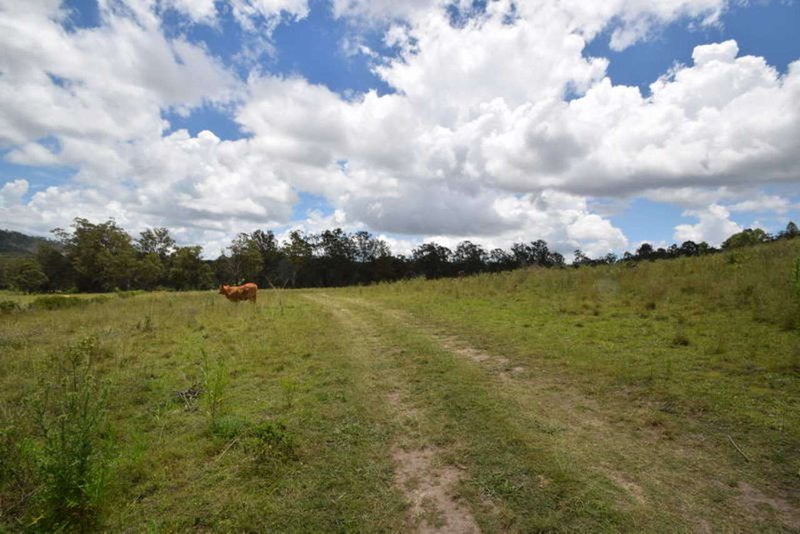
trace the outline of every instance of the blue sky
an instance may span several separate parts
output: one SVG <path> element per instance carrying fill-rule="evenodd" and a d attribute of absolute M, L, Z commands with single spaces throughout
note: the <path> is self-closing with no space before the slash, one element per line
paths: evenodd
<path fill-rule="evenodd" d="M 41 36 L 43 52 L 8 45 L 1 60 L 0 105 L 10 119 L 0 150 L 0 225 L 39 234 L 76 216 L 115 217 L 132 230 L 164 224 L 174 228 L 181 239 L 200 242 L 213 254 L 236 232 L 268 227 L 280 234 L 296 227 L 314 231 L 333 225 L 385 235 L 401 250 L 430 238 L 452 245 L 463 238 L 503 247 L 516 240 L 545 238 L 564 251 L 579 246 L 595 254 L 634 248 L 643 241 L 666 243 L 689 237 L 718 243 L 726 232 L 757 224 L 775 232 L 800 215 L 799 162 L 791 138 L 793 113 L 800 115 L 789 65 L 800 58 L 800 5 L 796 2 L 748 2 L 673 0 L 645 8 L 614 7 L 569 13 L 569 5 L 545 1 L 476 3 L 470 8 L 432 0 L 409 3 L 307 0 L 204 2 L 130 0 L 99 5 L 95 0 L 68 0 L 58 14 L 45 4 L 15 5 L 2 14 Z M 583 49 L 563 45 L 569 35 L 590 37 Z M 625 86 L 638 87 L 642 97 L 623 105 Z M 745 126 L 752 134 L 735 132 L 743 117 L 762 117 Z M 650 85 L 664 76 L 664 87 L 653 96 Z M 611 44 L 621 35 L 634 35 L 622 46 Z M 425 233 L 403 234 L 409 226 L 426 229 Z M 550 9 L 550 20 L 536 19 Z M 410 226 L 407 217 L 422 218 Z"/>

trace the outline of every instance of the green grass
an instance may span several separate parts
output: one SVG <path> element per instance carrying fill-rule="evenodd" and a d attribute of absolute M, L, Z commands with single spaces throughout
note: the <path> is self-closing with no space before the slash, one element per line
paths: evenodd
<path fill-rule="evenodd" d="M 233 530 L 320 531 L 359 529 L 382 530 L 400 521 L 403 503 L 391 484 L 392 466 L 388 449 L 393 428 L 379 407 L 374 405 L 370 382 L 362 380 L 360 362 L 352 360 L 334 322 L 326 319 L 327 315 L 296 296 L 282 296 L 280 309 L 275 301 L 257 307 L 231 304 L 212 293 L 142 295 L 134 299 L 115 299 L 76 310 L 27 311 L 1 322 L 0 399 L 15 410 L 4 415 L 3 425 L 14 425 L 17 434 L 33 434 L 27 414 L 27 398 L 38 390 L 37 380 L 49 355 L 77 336 L 95 334 L 109 356 L 98 364 L 98 375 L 109 385 L 108 410 L 116 448 L 112 464 L 112 480 L 101 510 L 102 528 L 113 530 L 125 528 L 181 531 L 199 529 Z M 180 393 L 207 387 L 204 371 L 212 373 L 206 360 L 223 361 L 230 383 L 216 391 L 213 420 L 205 403 L 206 393 L 181 397 Z M 44 513 L 33 498 L 0 516 L 12 530 L 29 525 Z M 2 504 L 15 502 L 15 494 L 2 494 Z M 283 441 L 291 441 L 291 455 L 281 450 Z M 297 383 L 288 402 L 286 384 Z M 144 317 L 151 317 L 148 330 L 143 328 Z M 35 481 L 26 489 L 36 492 Z M 3 490 L 19 489 L 8 483 Z"/>
<path fill-rule="evenodd" d="M 135 294 L 133 298 L 108 298 L 61 310 L 27 307 L 36 297 L 2 294 L 0 300 L 18 300 L 22 308 L 0 318 L 0 530 L 45 529 L 53 502 L 42 467 L 44 442 L 36 428 L 35 408 L 52 373 L 52 358 L 80 339 L 96 338 L 99 345 L 93 373 L 102 387 L 107 427 L 94 438 L 103 455 L 92 460 L 108 474 L 90 500 L 95 528 L 108 531 L 405 531 L 426 518 L 409 517 L 410 492 L 396 483 L 396 450 L 432 451 L 434 470 L 459 474 L 450 493 L 486 532 L 575 531 L 593 532 L 790 531 L 800 527 L 800 300 L 793 287 L 800 240 L 771 244 L 708 257 L 574 270 L 533 270 L 440 281 L 416 280 L 364 288 L 263 292 L 257 305 L 230 303 L 212 292 Z M 427 522 L 442 522 L 443 514 L 427 505 Z"/>

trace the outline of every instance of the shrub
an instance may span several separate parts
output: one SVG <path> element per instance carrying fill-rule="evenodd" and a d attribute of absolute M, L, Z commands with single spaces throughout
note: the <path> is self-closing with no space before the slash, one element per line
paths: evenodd
<path fill-rule="evenodd" d="M 152 318 L 150 314 L 146 314 L 142 320 L 137 323 L 137 329 L 143 332 L 148 332 L 153 330 Z"/>
<path fill-rule="evenodd" d="M 283 423 L 270 421 L 265 421 L 255 426 L 251 433 L 251 437 L 249 441 L 250 445 L 253 449 L 257 463 L 261 465 L 279 461 L 292 460 L 296 458 L 294 440 Z"/>
<path fill-rule="evenodd" d="M 95 337 L 87 336 L 68 346 L 53 358 L 51 370 L 39 398 L 34 401 L 34 419 L 39 439 L 38 468 L 42 483 L 40 502 L 42 508 L 40 525 L 49 530 L 88 530 L 95 523 L 104 494 L 110 462 L 102 438 L 107 435 L 106 410 L 107 393 L 96 378 L 94 372 L 95 363 L 104 353 Z"/>
<path fill-rule="evenodd" d="M 0 314 L 9 314 L 20 310 L 21 309 L 18 303 L 12 300 L 5 300 L 0 302 Z"/>
<path fill-rule="evenodd" d="M 676 347 L 681 346 L 686 346 L 690 345 L 690 341 L 687 335 L 682 331 L 678 331 L 675 335 L 672 340 L 672 345 Z"/>
<path fill-rule="evenodd" d="M 88 304 L 88 299 L 84 299 L 73 297 L 68 297 L 56 295 L 50 295 L 46 296 L 42 296 L 37 298 L 30 304 L 30 308 L 35 309 L 53 310 L 60 309 L 78 307 L 84 306 Z"/>
<path fill-rule="evenodd" d="M 88 306 L 89 304 L 102 303 L 108 301 L 110 297 L 100 296 L 100 295 L 89 298 L 70 297 L 59 295 L 47 295 L 38 297 L 28 306 L 32 309 L 36 309 L 53 310 Z"/>
<path fill-rule="evenodd" d="M 5 532 L 4 528 L 11 530 L 11 523 L 21 523 L 25 513 L 28 503 L 35 492 L 36 483 L 31 441 L 27 436 L 23 425 L 24 417 L 10 406 L 0 406 L 0 505 L 0 532 Z"/>
<path fill-rule="evenodd" d="M 119 290 L 115 290 L 116 296 L 122 299 L 126 299 L 145 293 L 141 290 L 129 290 L 125 291 Z"/>
<path fill-rule="evenodd" d="M 250 424 L 247 420 L 233 416 L 219 416 L 212 424 L 211 430 L 214 435 L 228 440 L 240 437 L 246 434 Z"/>

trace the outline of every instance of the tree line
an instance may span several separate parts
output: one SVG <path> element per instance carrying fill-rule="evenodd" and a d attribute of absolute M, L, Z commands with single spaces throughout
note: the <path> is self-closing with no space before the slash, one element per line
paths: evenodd
<path fill-rule="evenodd" d="M 423 276 L 430 279 L 506 271 L 524 267 L 565 268 L 567 263 L 563 255 L 550 249 L 544 240 L 513 244 L 509 250 L 497 249 L 489 250 L 469 241 L 460 242 L 454 250 L 434 242 L 421 244 L 408 255 L 394 255 L 385 241 L 365 231 L 348 233 L 339 228 L 316 233 L 293 231 L 281 243 L 272 231 L 257 230 L 239 234 L 219 257 L 213 260 L 203 259 L 201 246 L 178 246 L 168 230 L 162 227 L 145 229 L 135 240 L 112 220 L 95 224 L 83 218 L 75 218 L 71 230 L 57 229 L 53 231 L 55 239 L 39 245 L 33 256 L 13 259 L 0 266 L 0 287 L 32 292 L 76 291 L 87 292 L 166 289 L 179 290 L 206 289 L 222 284 L 256 283 L 261 287 L 330 287 L 376 283 Z M 704 255 L 738 247 L 800 236 L 797 226 L 791 221 L 784 231 L 772 236 L 760 229 L 747 229 L 731 236 L 717 249 L 704 242 L 689 241 L 664 248 L 656 248 L 647 243 L 621 257 L 611 254 L 594 259 L 575 249 L 572 265 L 576 267 Z"/>

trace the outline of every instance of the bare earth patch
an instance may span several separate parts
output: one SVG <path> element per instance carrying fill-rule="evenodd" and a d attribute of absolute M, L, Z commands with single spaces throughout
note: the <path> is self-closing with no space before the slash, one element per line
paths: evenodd
<path fill-rule="evenodd" d="M 416 448 L 410 447 L 405 449 L 396 444 L 391 454 L 395 464 L 395 484 L 406 497 L 410 505 L 408 524 L 409 528 L 421 533 L 478 534 L 480 530 L 474 517 L 464 502 L 459 501 L 457 487 L 463 476 L 459 468 L 435 463 L 438 451 L 432 447 Z M 420 416 L 417 408 L 409 403 L 401 391 L 393 389 L 386 393 L 387 401 L 400 419 L 413 419 Z M 377 339 L 377 332 L 369 332 L 366 324 L 355 316 L 351 310 L 341 306 L 330 307 L 336 314 L 352 327 L 361 329 L 366 335 L 362 341 L 367 344 Z M 330 305 L 325 296 L 314 296 L 310 299 Z M 352 299 L 340 299 L 344 301 L 352 301 Z"/>
<path fill-rule="evenodd" d="M 463 503 L 456 499 L 456 487 L 461 479 L 461 472 L 453 466 L 435 465 L 436 452 L 431 449 L 402 450 L 398 448 L 393 451 L 393 457 L 397 467 L 395 473 L 395 482 L 407 497 L 411 505 L 410 512 L 410 522 L 420 533 L 478 533 L 480 530 L 473 516 Z"/>
<path fill-rule="evenodd" d="M 748 483 L 740 481 L 738 487 L 740 494 L 736 499 L 738 503 L 749 510 L 755 515 L 764 515 L 764 508 L 770 509 L 776 513 L 779 520 L 787 527 L 794 530 L 800 530 L 800 510 L 794 507 L 786 500 L 776 497 L 770 497 Z"/>
<path fill-rule="evenodd" d="M 751 531 L 778 521 L 791 531 L 800 531 L 800 512 L 792 496 L 779 493 L 773 497 L 743 482 L 739 486 L 739 494 L 720 506 L 706 496 L 708 484 L 703 482 L 713 478 L 718 470 L 707 467 L 720 460 L 714 440 L 703 434 L 670 435 L 667 440 L 660 425 L 652 424 L 661 409 L 657 404 L 635 392 L 620 391 L 620 402 L 604 404 L 595 397 L 568 387 L 561 377 L 550 372 L 542 372 L 534 360 L 521 366 L 503 356 L 471 346 L 468 341 L 420 322 L 407 312 L 386 308 L 374 302 L 353 298 L 339 299 L 371 310 L 427 336 L 450 353 L 475 363 L 497 377 L 513 392 L 524 399 L 530 409 L 543 415 L 534 421 L 559 446 L 580 457 L 593 459 L 595 475 L 610 481 L 624 491 L 627 498 L 617 504 L 639 514 L 659 505 L 682 511 L 673 519 L 689 523 L 696 532 L 735 531 Z M 432 462 L 436 455 L 434 450 L 409 447 L 407 451 L 395 448 L 394 459 L 397 465 L 395 481 L 412 503 L 412 525 L 422 532 L 474 532 L 457 521 L 458 514 L 451 522 L 441 510 L 462 510 L 468 513 L 453 495 L 460 478 L 457 468 L 439 472 Z M 389 400 L 401 416 L 404 412 L 402 398 L 390 396 Z M 635 477 L 636 467 L 624 468 L 628 465 L 651 466 L 645 475 Z M 597 463 L 598 448 L 607 452 L 608 461 Z M 542 475 L 537 482 L 540 488 L 546 488 L 552 481 Z M 687 469 L 685 465 L 698 466 L 701 474 Z M 685 492 L 673 492 L 670 487 L 686 488 Z M 467 515 L 467 525 L 475 525 L 472 517 Z M 448 499 L 448 504 L 437 504 L 439 498 Z M 440 497 L 429 494 L 438 487 Z"/>
<path fill-rule="evenodd" d="M 623 475 L 610 469 L 603 470 L 607 478 L 623 489 L 634 499 L 637 504 L 641 505 L 646 503 L 643 489 L 637 484 L 633 482 Z"/>

